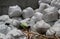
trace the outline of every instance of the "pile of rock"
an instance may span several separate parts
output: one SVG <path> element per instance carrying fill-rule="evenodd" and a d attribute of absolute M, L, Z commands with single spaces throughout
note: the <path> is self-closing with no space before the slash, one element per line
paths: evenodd
<path fill-rule="evenodd" d="M 0 16 L 0 36 L 1 34 L 0 38 L 5 39 L 26 39 L 26 37 L 22 31 L 18 29 L 20 26 L 21 21 L 23 23 L 24 22 L 28 24 L 29 27 L 30 25 L 31 29 L 30 27 L 31 31 L 37 32 L 41 34 L 45 34 L 49 36 L 54 36 L 52 35 L 60 36 L 60 6 L 59 8 L 60 4 L 60 2 L 59 4 L 60 0 L 40 0 L 38 1 L 39 7 L 39 8 L 35 10 L 32 9 L 34 8 L 29 7 L 23 10 L 17 5 L 15 6 L 10 6 L 8 11 L 8 15 L 4 15 Z"/>

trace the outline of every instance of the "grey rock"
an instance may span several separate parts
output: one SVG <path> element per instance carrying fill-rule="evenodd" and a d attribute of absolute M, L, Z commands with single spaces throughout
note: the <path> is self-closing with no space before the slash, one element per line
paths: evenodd
<path fill-rule="evenodd" d="M 56 21 L 58 18 L 58 12 L 57 8 L 53 7 L 49 7 L 51 8 L 48 8 L 44 10 L 44 14 L 43 18 L 45 22 Z"/>
<path fill-rule="evenodd" d="M 17 28 L 19 27 L 20 23 L 18 20 L 12 19 L 7 20 L 5 23 L 8 23 L 13 26 Z"/>
<path fill-rule="evenodd" d="M 14 19 L 20 21 L 22 20 L 21 17 L 14 17 L 11 19 Z"/>
<path fill-rule="evenodd" d="M 4 39 L 5 37 L 5 35 L 1 33 L 0 34 L 0 39 Z"/>
<path fill-rule="evenodd" d="M 45 3 L 50 4 L 52 0 L 39 0 L 39 5 L 41 3 Z"/>
<path fill-rule="evenodd" d="M 15 29 L 11 30 L 8 34 L 7 32 L 6 39 L 26 39 L 26 37 L 23 32 L 17 29 Z"/>
<path fill-rule="evenodd" d="M 22 12 L 21 8 L 17 5 L 13 6 L 10 6 L 9 9 L 8 13 L 10 17 L 17 17 L 21 15 L 22 13 Z"/>
<path fill-rule="evenodd" d="M 34 10 L 30 7 L 29 7 L 23 10 L 23 18 L 28 18 L 33 16 L 34 14 Z"/>
<path fill-rule="evenodd" d="M 43 32 L 44 34 L 51 26 L 50 25 L 44 22 L 44 20 L 40 20 L 42 21 L 38 21 L 33 27 L 32 25 L 32 30 L 36 32 L 37 31 L 39 33 Z"/>
<path fill-rule="evenodd" d="M 37 12 L 33 15 L 35 16 L 32 16 L 31 21 L 30 19 L 29 25 L 32 26 L 37 22 L 41 20 L 42 20 L 43 14 L 39 12 Z"/>
<path fill-rule="evenodd" d="M 0 21 L 4 22 L 8 20 L 9 18 L 9 16 L 7 15 L 4 15 L 0 16 Z"/>
<path fill-rule="evenodd" d="M 11 28 L 4 24 L 1 24 L 0 27 L 0 33 L 7 34 L 11 29 Z"/>
<path fill-rule="evenodd" d="M 56 36 L 60 36 L 60 24 L 55 24 L 54 26 L 53 24 L 53 28 L 52 26 L 48 31 L 47 29 L 46 35 L 49 35 L 50 36 L 55 34 Z"/>
<path fill-rule="evenodd" d="M 35 12 L 39 12 L 43 13 L 43 10 L 49 7 L 51 7 L 49 4 L 45 3 L 40 3 L 39 6 L 39 8 L 35 10 Z"/>
<path fill-rule="evenodd" d="M 59 5 L 60 7 L 60 0 L 52 0 L 51 3 L 51 5 L 55 7 L 60 8 Z"/>
<path fill-rule="evenodd" d="M 58 17 L 60 20 L 60 8 L 58 11 L 59 17 Z"/>

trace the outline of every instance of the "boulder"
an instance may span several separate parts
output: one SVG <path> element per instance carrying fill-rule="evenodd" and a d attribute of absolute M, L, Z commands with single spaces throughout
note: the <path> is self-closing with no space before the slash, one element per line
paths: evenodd
<path fill-rule="evenodd" d="M 35 12 L 39 12 L 43 13 L 43 10 L 49 7 L 51 7 L 49 4 L 45 3 L 40 3 L 39 6 L 39 8 L 35 10 Z"/>
<path fill-rule="evenodd" d="M 7 20 L 5 23 L 8 23 L 13 26 L 17 28 L 19 27 L 20 23 L 18 20 L 12 19 Z"/>
<path fill-rule="evenodd" d="M 11 28 L 4 24 L 1 24 L 0 27 L 0 33 L 7 34 L 11 29 Z"/>
<path fill-rule="evenodd" d="M 42 21 L 38 21 L 33 27 L 32 25 L 32 30 L 35 31 L 37 31 L 39 33 L 45 33 L 51 26 L 48 24 L 43 21 L 45 20 L 40 20 Z"/>
<path fill-rule="evenodd" d="M 0 21 L 4 22 L 8 20 L 9 18 L 9 16 L 7 15 L 4 15 L 0 16 Z"/>
<path fill-rule="evenodd" d="M 30 7 L 27 8 L 23 10 L 23 16 L 22 14 L 23 18 L 29 18 L 33 16 L 34 14 L 34 10 Z"/>
<path fill-rule="evenodd" d="M 38 21 L 42 20 L 43 14 L 39 12 L 37 12 L 33 15 L 35 16 L 32 16 L 31 21 L 30 19 L 29 25 L 32 26 Z"/>
<path fill-rule="evenodd" d="M 58 12 L 57 8 L 53 7 L 49 7 L 51 8 L 48 8 L 44 10 L 44 14 L 43 18 L 45 22 L 56 21 L 58 18 L 58 14 L 57 10 Z"/>
<path fill-rule="evenodd" d="M 27 39 L 23 32 L 22 31 L 17 29 L 15 29 L 11 30 L 11 31 L 7 33 L 6 38 L 7 39 Z"/>
<path fill-rule="evenodd" d="M 52 27 L 48 30 L 47 30 L 46 34 L 47 36 L 51 36 L 55 35 L 56 36 L 60 36 L 60 24 L 58 23 L 59 24 L 54 24 L 53 27 Z"/>
<path fill-rule="evenodd" d="M 0 39 L 4 39 L 5 37 L 5 35 L 1 33 L 0 34 Z"/>
<path fill-rule="evenodd" d="M 45 3 L 50 4 L 52 0 L 39 0 L 38 3 L 40 4 L 41 3 Z"/>
<path fill-rule="evenodd" d="M 59 8 L 60 8 L 59 5 L 60 7 L 60 0 L 52 0 L 51 2 L 51 6 L 53 6 Z"/>
<path fill-rule="evenodd" d="M 14 19 L 20 21 L 23 19 L 20 17 L 14 17 L 11 19 Z"/>
<path fill-rule="evenodd" d="M 22 12 L 21 8 L 17 5 L 13 6 L 10 6 L 9 8 L 8 15 L 11 17 L 16 17 L 21 16 Z"/>

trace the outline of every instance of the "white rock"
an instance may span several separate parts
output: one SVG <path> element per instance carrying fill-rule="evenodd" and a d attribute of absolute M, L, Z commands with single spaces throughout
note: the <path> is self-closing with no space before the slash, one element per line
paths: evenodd
<path fill-rule="evenodd" d="M 0 27 L 0 33 L 7 34 L 11 29 L 11 28 L 4 24 L 1 24 Z"/>
<path fill-rule="evenodd" d="M 11 18 L 19 21 L 23 20 L 19 17 L 13 17 L 15 18 Z"/>
<path fill-rule="evenodd" d="M 33 26 L 36 22 L 37 21 L 35 16 L 33 16 L 30 21 L 29 24 L 31 26 Z"/>
<path fill-rule="evenodd" d="M 30 7 L 29 7 L 23 10 L 23 18 L 28 18 L 33 16 L 34 14 L 34 10 Z"/>
<path fill-rule="evenodd" d="M 8 34 L 7 32 L 6 39 L 21 39 L 19 38 L 23 39 L 27 39 L 26 38 L 22 31 L 21 31 L 17 29 L 15 29 L 11 30 Z"/>
<path fill-rule="evenodd" d="M 51 3 L 51 5 L 55 7 L 60 8 L 60 0 L 52 0 Z"/>
<path fill-rule="evenodd" d="M 29 23 L 30 26 L 32 26 L 38 21 L 42 20 L 43 14 L 39 12 L 38 13 L 37 11 L 31 19 Z"/>
<path fill-rule="evenodd" d="M 0 21 L 4 22 L 8 20 L 9 18 L 9 16 L 7 15 L 4 15 L 0 16 Z"/>
<path fill-rule="evenodd" d="M 49 7 L 51 8 L 48 8 L 44 10 L 44 14 L 43 18 L 45 22 L 56 21 L 58 19 L 58 15 L 57 8 L 53 7 Z"/>
<path fill-rule="evenodd" d="M 39 12 L 37 12 L 33 15 L 37 18 L 35 19 L 40 21 L 41 19 L 42 21 L 43 14 Z"/>
<path fill-rule="evenodd" d="M 5 37 L 5 35 L 1 33 L 0 34 L 0 39 L 4 39 Z"/>
<path fill-rule="evenodd" d="M 39 3 L 46 3 L 50 4 L 52 0 L 39 0 Z"/>
<path fill-rule="evenodd" d="M 38 21 L 33 27 L 32 25 L 32 30 L 35 31 L 37 31 L 39 33 L 43 32 L 43 33 L 47 31 L 51 26 L 48 24 L 43 21 L 45 20 L 40 20 L 42 21 Z"/>
<path fill-rule="evenodd" d="M 54 24 L 53 27 L 51 27 L 48 31 L 47 29 L 46 35 L 49 35 L 50 36 L 55 34 L 56 36 L 60 36 L 60 24 L 58 23 L 59 24 Z"/>
<path fill-rule="evenodd" d="M 19 27 L 20 23 L 18 20 L 12 19 L 7 20 L 5 23 L 10 23 L 10 25 L 13 25 L 15 27 Z"/>
<path fill-rule="evenodd" d="M 60 19 L 58 19 L 55 23 L 55 24 L 59 24 L 60 23 Z"/>
<path fill-rule="evenodd" d="M 49 4 L 45 3 L 40 3 L 39 6 L 39 8 L 34 11 L 37 12 L 43 12 L 43 10 L 49 7 L 51 7 Z"/>
<path fill-rule="evenodd" d="M 10 6 L 9 9 L 8 13 L 10 17 L 16 17 L 21 15 L 22 13 L 22 12 L 21 8 L 17 5 L 13 6 Z"/>
<path fill-rule="evenodd" d="M 27 24 L 29 22 L 30 18 L 26 18 L 26 19 L 20 21 L 20 23 L 26 22 Z"/>

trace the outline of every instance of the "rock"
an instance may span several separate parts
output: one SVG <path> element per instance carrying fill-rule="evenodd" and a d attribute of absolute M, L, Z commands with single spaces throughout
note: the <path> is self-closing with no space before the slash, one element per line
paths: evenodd
<path fill-rule="evenodd" d="M 21 17 L 13 17 L 15 18 L 11 18 L 19 21 L 23 20 L 22 19 Z"/>
<path fill-rule="evenodd" d="M 1 33 L 0 34 L 0 39 L 4 39 L 5 37 L 5 35 Z"/>
<path fill-rule="evenodd" d="M 32 26 L 38 21 L 42 20 L 43 14 L 39 12 L 38 13 L 37 11 L 31 19 L 29 23 L 30 26 Z"/>
<path fill-rule="evenodd" d="M 7 34 L 11 29 L 11 28 L 4 24 L 1 24 L 0 27 L 0 33 Z"/>
<path fill-rule="evenodd" d="M 36 22 L 37 21 L 35 16 L 33 16 L 29 22 L 29 26 L 33 26 Z"/>
<path fill-rule="evenodd" d="M 39 21 L 42 20 L 43 14 L 39 12 L 37 12 L 33 15 L 37 18 L 35 19 Z"/>
<path fill-rule="evenodd" d="M 42 19 L 41 21 L 38 21 L 33 27 L 32 25 L 32 30 L 35 31 L 37 31 L 39 33 L 45 33 L 51 26 L 43 21 Z"/>
<path fill-rule="evenodd" d="M 45 22 L 56 21 L 58 19 L 58 15 L 57 8 L 53 7 L 49 7 L 51 8 L 48 8 L 44 10 L 44 14 L 43 18 Z"/>
<path fill-rule="evenodd" d="M 23 10 L 23 18 L 29 18 L 33 16 L 34 14 L 34 10 L 30 7 L 29 7 Z"/>
<path fill-rule="evenodd" d="M 59 5 L 60 7 L 60 0 L 52 0 L 51 3 L 51 5 L 55 7 L 60 8 Z"/>
<path fill-rule="evenodd" d="M 60 8 L 58 11 L 59 17 L 58 17 L 60 20 Z"/>
<path fill-rule="evenodd" d="M 0 16 L 0 21 L 4 22 L 8 20 L 9 18 L 9 16 L 7 15 L 4 15 Z"/>
<path fill-rule="evenodd" d="M 49 22 L 46 23 L 50 24 L 52 27 L 56 21 L 53 21 Z"/>
<path fill-rule="evenodd" d="M 31 18 L 27 18 L 25 19 L 20 21 L 20 23 L 24 22 L 28 23 L 30 19 Z"/>
<path fill-rule="evenodd" d="M 6 39 L 26 39 L 26 37 L 23 32 L 17 29 L 15 29 L 11 30 L 8 34 L 7 32 Z"/>
<path fill-rule="evenodd" d="M 48 31 L 47 29 L 46 35 L 52 36 L 53 35 L 60 36 L 60 23 L 57 21 Z"/>
<path fill-rule="evenodd" d="M 21 8 L 17 5 L 13 6 L 10 6 L 9 9 L 8 13 L 10 17 L 17 17 L 21 15 L 22 13 L 22 12 Z"/>
<path fill-rule="evenodd" d="M 50 4 L 52 0 L 39 0 L 39 3 L 45 3 Z"/>
<path fill-rule="evenodd" d="M 5 23 L 10 23 L 8 24 L 12 25 L 17 28 L 19 27 L 20 23 L 18 20 L 12 19 L 7 20 Z"/>
<path fill-rule="evenodd" d="M 39 6 L 39 8 L 35 10 L 35 12 L 39 12 L 43 13 L 43 10 L 49 7 L 51 7 L 49 4 L 45 3 L 40 3 Z"/>

